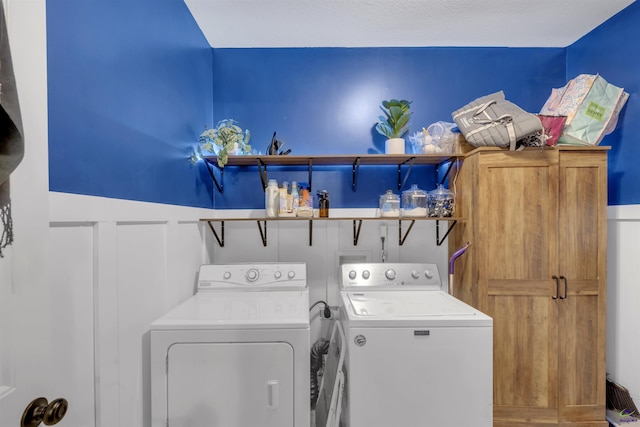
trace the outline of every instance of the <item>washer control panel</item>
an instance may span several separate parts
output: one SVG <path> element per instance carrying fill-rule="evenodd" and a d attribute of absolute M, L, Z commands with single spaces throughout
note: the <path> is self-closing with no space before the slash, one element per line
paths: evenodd
<path fill-rule="evenodd" d="M 264 290 L 294 290 L 307 288 L 306 263 L 243 263 L 241 264 L 227 264 L 221 265 L 209 264 L 200 266 L 198 281 L 198 292 L 203 291 Z"/>
<path fill-rule="evenodd" d="M 437 265 L 428 263 L 356 263 L 354 264 L 343 264 L 339 275 L 341 289 L 368 287 L 386 288 L 390 287 L 409 289 L 436 290 L 440 290 L 442 285 Z"/>

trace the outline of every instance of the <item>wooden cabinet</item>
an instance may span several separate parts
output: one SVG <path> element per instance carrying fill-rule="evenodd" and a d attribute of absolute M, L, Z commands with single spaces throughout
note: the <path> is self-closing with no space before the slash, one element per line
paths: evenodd
<path fill-rule="evenodd" d="M 454 295 L 494 318 L 494 426 L 544 426 L 605 427 L 605 332 L 607 164 L 606 148 L 571 148 L 511 152 L 494 149 L 479 149 L 470 154 L 451 178 L 451 186 L 456 192 L 456 216 L 463 218 L 453 230 L 449 239 L 450 252 L 471 241 L 471 248 L 457 261 L 454 279 Z"/>

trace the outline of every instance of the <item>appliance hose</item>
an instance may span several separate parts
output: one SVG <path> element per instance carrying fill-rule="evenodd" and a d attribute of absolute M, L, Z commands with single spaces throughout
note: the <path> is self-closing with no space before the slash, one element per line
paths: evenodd
<path fill-rule="evenodd" d="M 310 362 L 310 399 L 311 409 L 315 409 L 319 393 L 318 374 L 321 367 L 322 367 L 323 355 L 328 353 L 330 341 L 324 338 L 319 338 L 314 344 L 311 349 Z"/>

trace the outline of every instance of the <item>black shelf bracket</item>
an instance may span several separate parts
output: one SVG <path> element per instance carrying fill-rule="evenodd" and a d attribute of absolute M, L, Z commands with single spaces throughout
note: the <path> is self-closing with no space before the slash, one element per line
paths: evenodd
<path fill-rule="evenodd" d="M 399 244 L 401 247 L 404 243 L 411 230 L 415 223 L 415 220 L 410 220 L 411 222 L 403 237 L 402 228 L 402 219 L 400 219 L 399 222 Z"/>
<path fill-rule="evenodd" d="M 262 242 L 264 247 L 268 246 L 267 245 L 267 222 L 268 221 L 264 220 L 263 221 L 258 220 L 256 222 L 259 229 Z M 261 224 L 262 221 L 262 225 Z"/>
<path fill-rule="evenodd" d="M 224 187 L 224 168 L 221 168 L 216 165 L 218 164 L 214 164 L 209 161 L 210 160 L 205 159 L 205 166 L 211 177 L 215 185 L 220 193 L 223 193 Z M 220 183 L 216 178 L 214 172 L 213 174 L 213 169 L 214 167 L 218 169 L 220 174 Z"/>
<path fill-rule="evenodd" d="M 309 225 L 308 223 L 309 231 L 309 245 L 311 248 L 312 244 L 312 240 L 313 224 L 313 220 L 309 220 Z"/>
<path fill-rule="evenodd" d="M 263 161 L 261 158 L 257 159 L 257 166 L 261 181 L 262 185 L 263 191 L 266 191 L 266 188 L 268 183 L 268 179 L 267 166 Z"/>
<path fill-rule="evenodd" d="M 360 163 L 360 157 L 356 157 L 353 163 L 352 164 L 352 191 L 355 192 L 357 188 L 357 180 L 359 171 Z"/>
<path fill-rule="evenodd" d="M 412 169 L 414 163 L 415 157 L 411 157 L 398 165 L 398 190 L 400 190 L 404 187 Z M 402 176 L 402 166 L 407 164 L 408 162 L 409 166 L 404 178 Z"/>
<path fill-rule="evenodd" d="M 361 229 L 362 224 L 362 220 L 358 220 L 354 219 L 353 222 L 353 246 L 357 246 Z"/>
<path fill-rule="evenodd" d="M 440 220 L 436 220 L 436 240 L 437 246 L 441 246 L 449 234 L 456 224 L 458 220 L 454 220 L 448 221 L 450 223 L 449 227 L 446 232 L 442 238 L 438 237 L 440 236 Z"/>
<path fill-rule="evenodd" d="M 436 166 L 435 171 L 435 181 L 441 183 L 439 184 L 444 184 L 454 165 L 458 163 L 460 159 L 454 158 L 450 158 L 449 160 L 445 161 L 444 161 Z M 438 176 L 440 167 L 447 164 L 449 164 L 448 165 L 447 169 L 442 178 L 442 180 L 438 181 Z"/>
<path fill-rule="evenodd" d="M 221 225 L 221 230 L 220 237 L 218 234 L 212 224 L 212 221 L 207 221 L 210 228 L 214 236 L 220 247 L 224 247 L 224 221 L 220 221 Z"/>

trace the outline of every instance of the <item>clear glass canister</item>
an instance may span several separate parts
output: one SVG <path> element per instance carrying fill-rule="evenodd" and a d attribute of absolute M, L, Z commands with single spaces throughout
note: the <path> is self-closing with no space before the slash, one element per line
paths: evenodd
<path fill-rule="evenodd" d="M 388 190 L 385 194 L 381 195 L 379 199 L 379 209 L 381 217 L 398 217 L 400 214 L 400 199 L 398 195 L 394 194 L 392 190 Z"/>
<path fill-rule="evenodd" d="M 417 184 L 413 184 L 409 189 L 402 192 L 402 216 L 413 217 L 427 217 L 428 201 L 428 197 L 427 192 L 418 188 Z"/>
<path fill-rule="evenodd" d="M 429 217 L 449 217 L 453 216 L 455 202 L 453 193 L 442 185 L 444 184 L 439 184 L 435 190 L 429 192 L 428 197 L 428 209 Z"/>

